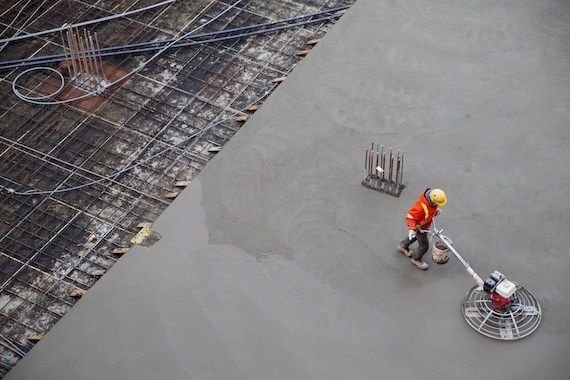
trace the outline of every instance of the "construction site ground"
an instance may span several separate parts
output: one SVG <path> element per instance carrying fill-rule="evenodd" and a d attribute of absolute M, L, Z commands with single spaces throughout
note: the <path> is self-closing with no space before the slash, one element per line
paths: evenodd
<path fill-rule="evenodd" d="M 131 249 L 6 377 L 12 380 L 189 379 L 567 379 L 570 372 L 570 300 L 568 229 L 570 222 L 570 3 L 561 1 L 437 2 L 359 0 L 151 228 L 163 236 L 153 247 Z M 473 283 L 457 260 L 419 272 L 394 246 L 407 233 L 402 217 L 421 191 L 432 185 L 445 189 L 450 201 L 437 221 L 482 277 L 497 269 L 532 292 L 542 304 L 545 318 L 535 334 L 516 342 L 495 341 L 478 334 L 467 325 L 460 312 L 461 300 Z M 406 151 L 405 189 L 400 199 L 362 187 L 364 149 L 374 140 Z"/>

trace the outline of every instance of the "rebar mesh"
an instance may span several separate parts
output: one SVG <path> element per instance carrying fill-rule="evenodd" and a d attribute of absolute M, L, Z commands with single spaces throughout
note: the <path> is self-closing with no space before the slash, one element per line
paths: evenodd
<path fill-rule="evenodd" d="M 12 93 L 11 83 L 19 71 L 0 72 L 0 185 L 20 191 L 46 191 L 41 194 L 24 196 L 0 192 L 0 376 L 4 375 L 78 300 L 71 295 L 78 289 L 88 290 L 121 256 L 117 253 L 131 245 L 130 240 L 137 232 L 139 223 L 156 219 L 172 201 L 167 195 L 177 191 L 176 182 L 191 181 L 214 155 L 212 148 L 222 147 L 243 125 L 232 116 L 252 103 L 260 103 L 275 87 L 271 79 L 287 75 L 300 60 L 296 53 L 309 40 L 322 37 L 332 23 L 324 23 L 294 28 L 274 34 L 188 48 L 170 50 L 121 85 L 99 96 L 101 103 L 89 111 L 73 103 L 53 106 L 33 105 L 20 100 Z M 90 33 L 96 33 L 102 47 L 172 38 L 213 18 L 234 2 L 229 0 L 179 1 L 169 6 L 88 27 Z M 26 1 L 7 0 L 0 3 L 0 30 L 6 29 L 1 37 L 14 35 L 23 25 L 31 33 L 139 8 L 136 0 L 113 1 L 97 0 L 32 2 L 10 26 Z M 205 27 L 203 33 L 298 16 L 350 3 L 354 0 L 248 0 Z M 61 37 L 56 33 L 7 45 L 0 52 L 1 61 L 38 55 L 61 54 Z M 105 64 L 131 71 L 151 55 L 145 54 L 105 59 Z M 47 79 L 35 77 L 27 85 L 35 87 Z M 22 25 L 38 6 L 39 10 L 31 23 Z M 144 162 L 125 173 L 120 170 L 137 162 Z M 222 123 L 205 130 L 213 121 L 226 119 Z M 78 190 L 68 192 L 63 189 L 86 185 Z"/>

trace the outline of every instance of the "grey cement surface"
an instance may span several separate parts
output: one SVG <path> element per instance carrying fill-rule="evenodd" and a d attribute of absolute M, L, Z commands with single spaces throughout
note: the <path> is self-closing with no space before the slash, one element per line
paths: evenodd
<path fill-rule="evenodd" d="M 134 248 L 119 261 L 8 376 L 8 380 L 185 379 L 566 379 L 570 378 L 570 258 L 568 246 L 570 167 L 570 1 L 396 1 L 360 0 L 337 25 L 153 227 L 164 236 L 152 249 Z M 460 316 L 460 300 L 473 283 L 456 259 L 421 273 L 393 248 L 405 233 L 403 218 L 408 207 L 427 185 L 445 188 L 450 200 L 438 222 L 482 276 L 497 268 L 532 291 L 544 307 L 544 322 L 535 334 L 521 341 L 508 343 L 493 341 L 475 333 Z M 362 187 L 363 148 L 374 138 L 407 151 L 406 188 L 400 200 Z"/>

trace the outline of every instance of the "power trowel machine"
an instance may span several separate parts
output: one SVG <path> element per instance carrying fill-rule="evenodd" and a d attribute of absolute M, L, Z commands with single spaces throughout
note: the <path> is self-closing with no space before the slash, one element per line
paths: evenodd
<path fill-rule="evenodd" d="M 439 264 L 445 264 L 449 259 L 451 253 L 462 263 L 477 285 L 469 290 L 462 302 L 462 314 L 471 327 L 483 335 L 500 340 L 516 340 L 527 336 L 535 331 L 540 323 L 542 315 L 541 307 L 532 294 L 518 284 L 508 279 L 502 273 L 495 271 L 484 280 L 473 270 L 452 245 L 452 241 L 439 230 L 433 225 L 433 231 L 427 231 L 433 240 L 433 260 Z M 392 148 L 385 150 L 383 145 L 379 143 L 372 143 L 365 149 L 364 156 L 365 177 L 361 183 L 366 187 L 398 197 L 405 186 L 403 181 L 404 153 L 399 151 L 395 154 Z"/>
<path fill-rule="evenodd" d="M 540 323 L 542 315 L 541 307 L 535 297 L 520 285 L 507 279 L 502 273 L 495 271 L 484 280 L 473 270 L 469 264 L 458 252 L 453 246 L 451 240 L 443 234 L 443 229 L 437 229 L 434 223 L 433 231 L 427 231 L 433 240 L 433 261 L 439 264 L 445 264 L 449 260 L 450 252 L 464 265 L 468 273 L 475 281 L 477 285 L 469 290 L 462 302 L 462 314 L 470 326 L 480 333 L 488 337 L 501 340 L 516 340 L 527 336 L 534 332 Z"/>

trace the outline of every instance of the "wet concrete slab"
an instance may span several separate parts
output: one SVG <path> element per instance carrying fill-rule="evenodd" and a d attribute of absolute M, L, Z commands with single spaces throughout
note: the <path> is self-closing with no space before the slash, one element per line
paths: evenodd
<path fill-rule="evenodd" d="M 570 44 L 570 3 L 561 1 L 437 2 L 359 0 L 314 50 L 152 227 L 163 237 L 151 248 L 136 247 L 126 254 L 11 372 L 7 379 L 391 379 L 490 378 L 513 379 L 567 379 L 569 371 L 570 335 L 567 227 L 570 223 L 569 191 L 570 179 Z M 544 321 L 535 334 L 521 341 L 507 343 L 489 340 L 472 330 L 460 315 L 460 301 L 473 283 L 456 260 L 421 273 L 394 249 L 406 232 L 403 219 L 408 206 L 429 186 L 442 187 L 450 200 L 438 222 L 481 276 L 498 269 L 530 290 L 544 306 Z M 399 199 L 362 187 L 364 148 L 373 140 L 406 150 L 405 188 Z"/>

